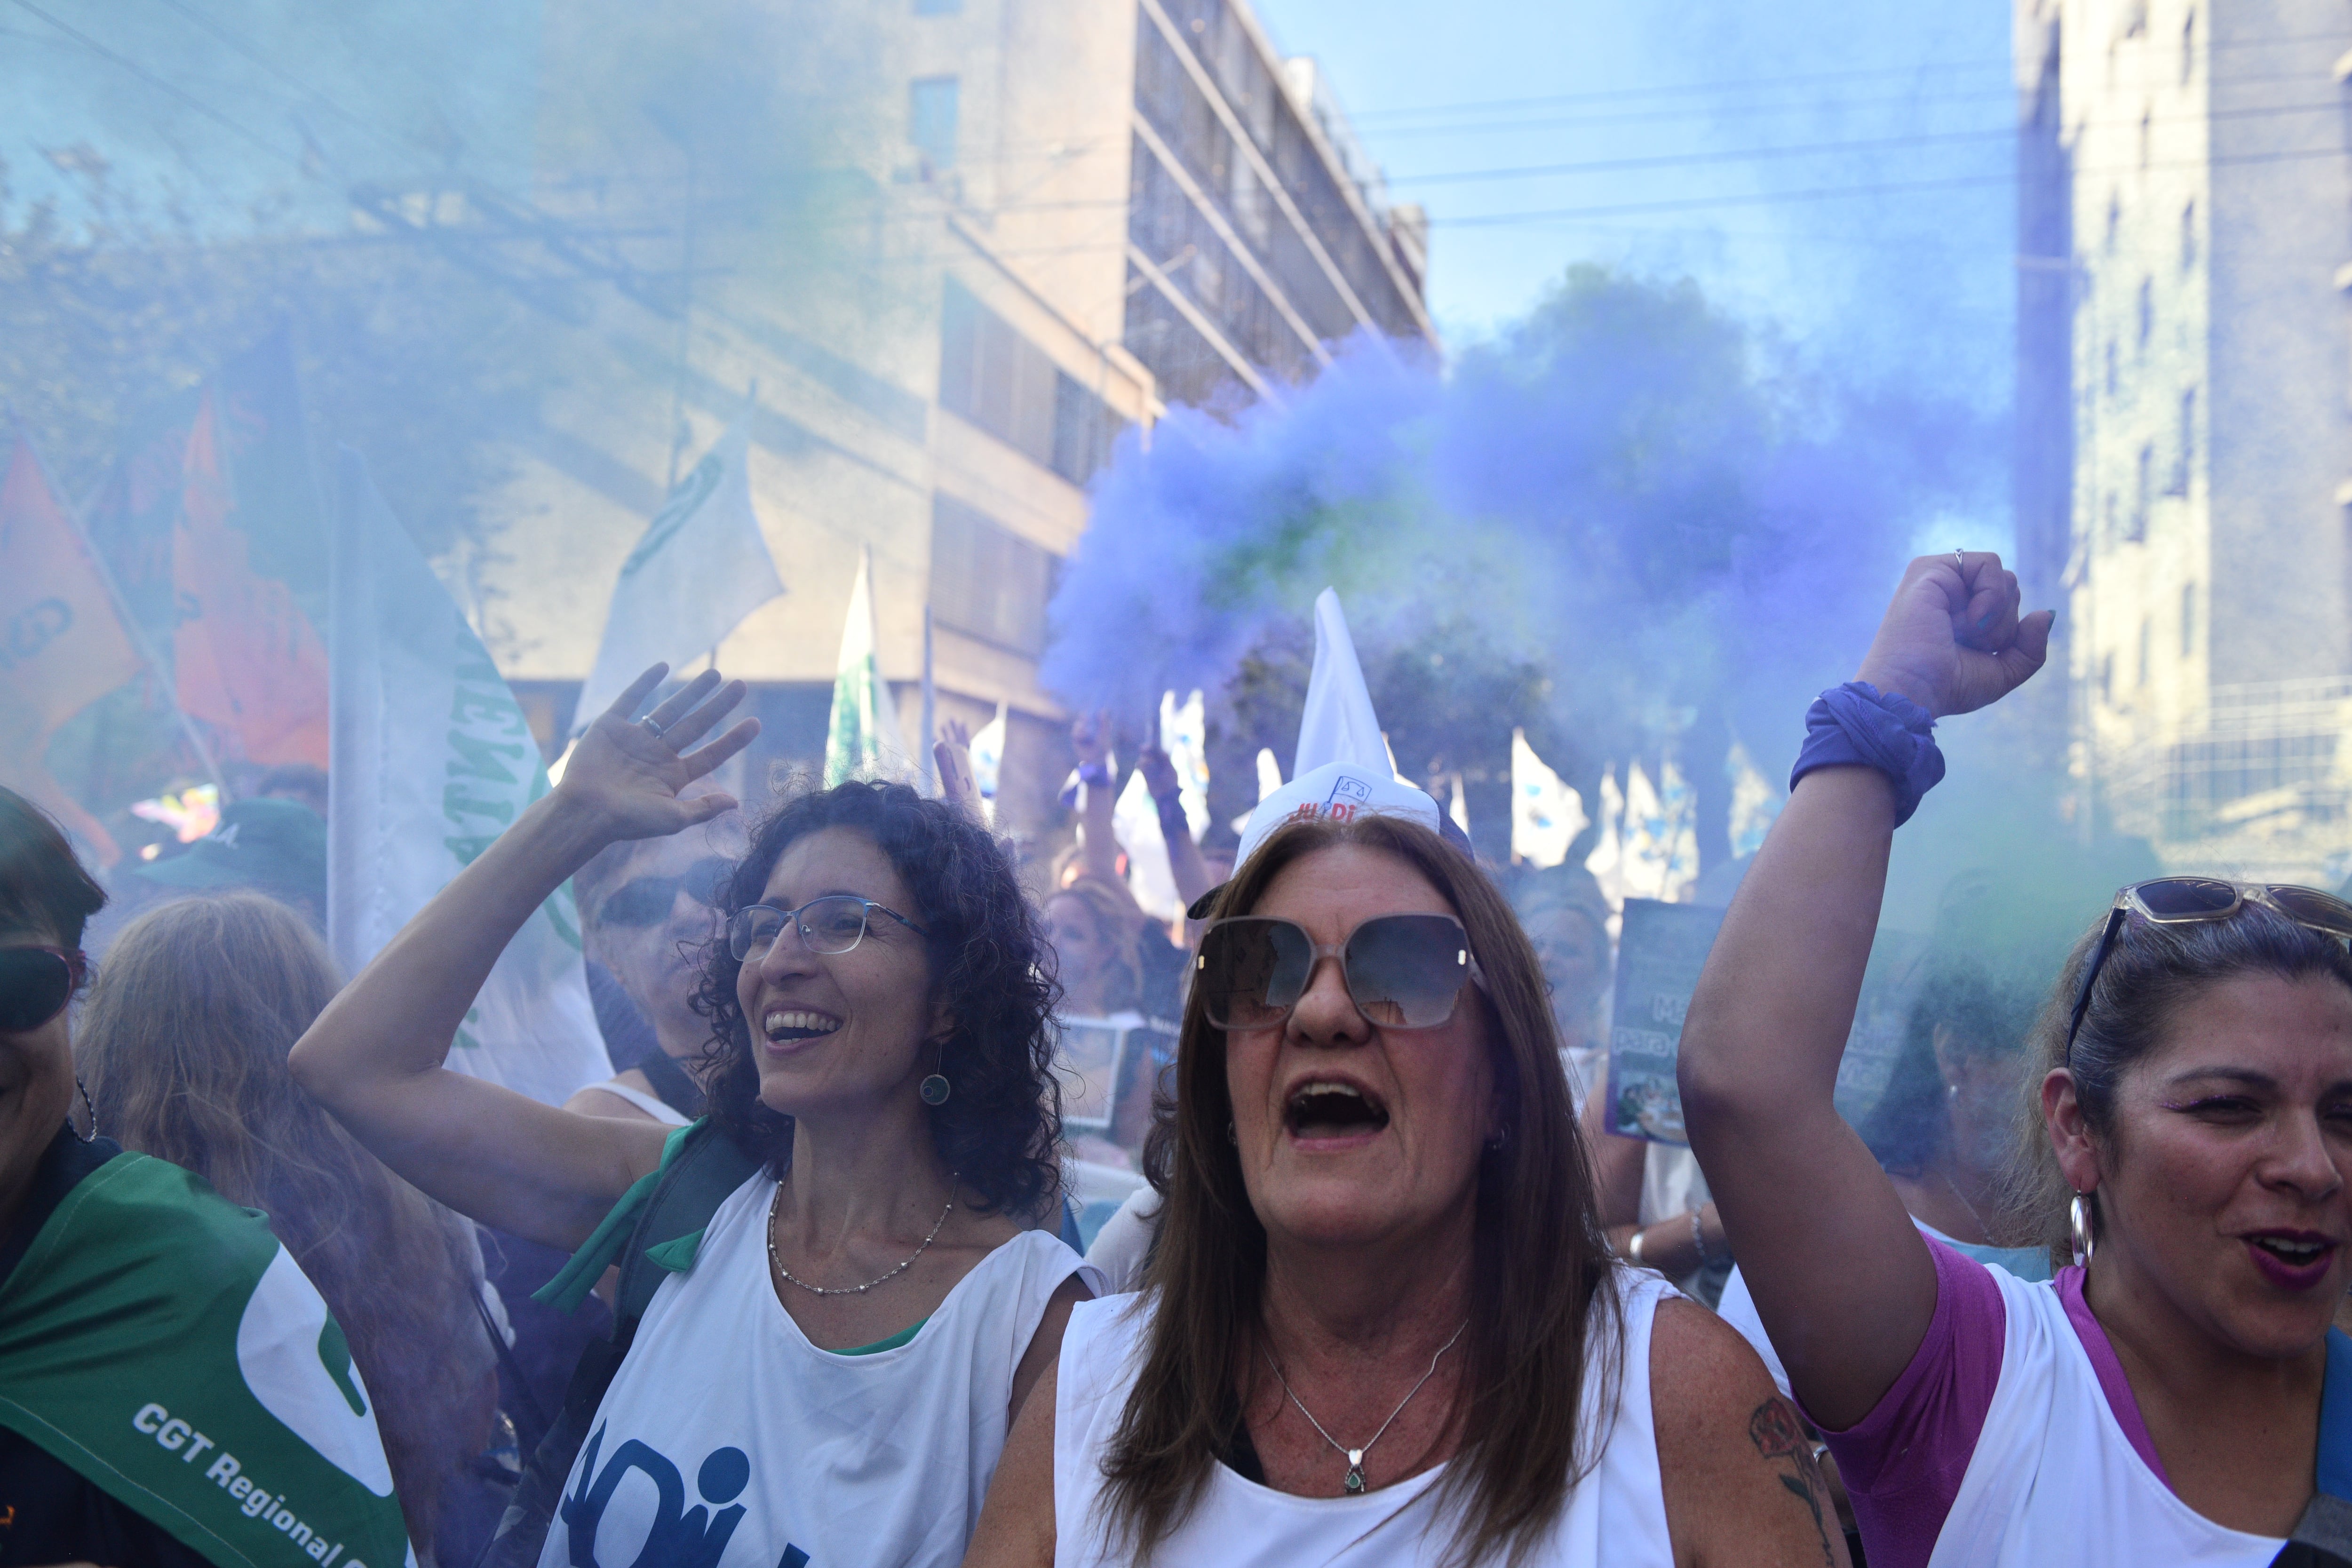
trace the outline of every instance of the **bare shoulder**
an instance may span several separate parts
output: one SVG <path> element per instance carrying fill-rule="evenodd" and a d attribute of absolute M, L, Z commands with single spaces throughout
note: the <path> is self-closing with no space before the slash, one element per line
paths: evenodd
<path fill-rule="evenodd" d="M 1653 1325 L 1649 1372 L 1654 1429 L 1666 1513 L 1677 1564 L 1685 1568 L 1732 1563 L 1785 1565 L 1789 1568 L 1844 1568 L 1847 1560 L 1842 1531 L 1815 1454 L 1816 1443 L 1810 1426 L 1772 1384 L 1755 1351 L 1730 1327 L 1696 1303 L 1679 1299 L 1660 1302 Z"/>

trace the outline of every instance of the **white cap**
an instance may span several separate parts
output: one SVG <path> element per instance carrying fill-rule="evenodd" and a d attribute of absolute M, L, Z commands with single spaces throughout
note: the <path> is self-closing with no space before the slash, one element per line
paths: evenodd
<path fill-rule="evenodd" d="M 1234 861 L 1237 870 L 1273 831 L 1294 819 L 1347 819 L 1377 813 L 1410 817 L 1433 831 L 1442 831 L 1441 816 L 1435 802 L 1426 792 L 1396 779 L 1383 766 L 1374 771 L 1349 762 L 1333 762 L 1297 777 L 1262 800 L 1249 816 Z"/>

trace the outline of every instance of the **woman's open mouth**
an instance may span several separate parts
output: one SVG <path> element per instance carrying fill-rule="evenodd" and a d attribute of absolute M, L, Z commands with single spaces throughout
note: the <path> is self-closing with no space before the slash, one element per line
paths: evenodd
<path fill-rule="evenodd" d="M 1381 1100 L 1355 1085 L 1328 1080 L 1310 1080 L 1297 1087 L 1285 1105 L 1284 1126 L 1294 1140 L 1319 1142 L 1372 1137 L 1389 1125 L 1390 1115 Z"/>
<path fill-rule="evenodd" d="M 843 1021 L 831 1015 L 811 1009 L 771 1009 L 762 1017 L 762 1033 L 770 1047 L 788 1047 L 804 1041 L 827 1036 L 838 1030 Z"/>
<path fill-rule="evenodd" d="M 2276 1230 L 2255 1233 L 2242 1238 L 2258 1271 L 2272 1284 L 2284 1289 L 2300 1291 L 2313 1289 L 2326 1279 L 2339 1246 L 2318 1233 Z"/>

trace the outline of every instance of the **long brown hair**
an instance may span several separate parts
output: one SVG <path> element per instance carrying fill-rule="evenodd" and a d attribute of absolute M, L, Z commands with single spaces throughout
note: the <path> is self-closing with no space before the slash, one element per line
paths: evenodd
<path fill-rule="evenodd" d="M 1405 818 L 1374 815 L 1351 821 L 1300 820 L 1270 836 L 1222 892 L 1214 917 L 1249 913 L 1285 867 L 1343 844 L 1390 855 L 1417 871 L 1444 895 L 1464 924 L 1484 982 L 1478 989 L 1507 1135 L 1483 1157 L 1478 1172 L 1470 1332 L 1455 1429 L 1463 1435 L 1443 1485 L 1462 1519 L 1449 1556 L 1462 1563 L 1521 1559 L 1553 1524 L 1605 1434 L 1580 1426 L 1590 1336 L 1605 1335 L 1604 1377 L 1622 1376 L 1621 1307 L 1540 968 L 1507 901 L 1479 869 L 1432 831 Z M 1172 1167 L 1147 1288 L 1158 1293 L 1143 1364 L 1106 1459 L 1109 1540 L 1125 1540 L 1141 1562 L 1182 1521 L 1244 1420 L 1236 1381 L 1256 1360 L 1267 1242 L 1224 1130 L 1230 1117 L 1223 1032 L 1208 1023 L 1197 991 L 1187 1002 L 1180 1043 Z"/>
<path fill-rule="evenodd" d="M 231 1201 L 266 1211 L 273 1231 L 320 1291 L 341 1328 L 371 1399 L 413 1543 L 429 1558 L 443 1489 L 457 1466 L 485 1445 L 495 1355 L 472 1299 L 475 1241 L 456 1217 L 394 1174 L 296 1086 L 286 1066 L 289 1050 L 340 987 L 340 975 L 323 942 L 294 910 L 257 894 L 238 892 L 164 903 L 127 924 L 106 954 L 76 1031 L 76 1046 L 102 1131 L 131 1148 L 194 1171 Z"/>

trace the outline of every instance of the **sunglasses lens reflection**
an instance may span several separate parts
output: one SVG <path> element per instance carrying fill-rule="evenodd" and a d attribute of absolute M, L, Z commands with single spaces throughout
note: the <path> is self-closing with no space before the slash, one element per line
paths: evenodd
<path fill-rule="evenodd" d="M 1223 1029 L 1260 1028 L 1279 1021 L 1303 993 L 1314 952 L 1302 929 L 1288 921 L 1243 917 L 1213 926 L 1204 938 L 1199 980 L 1209 1021 Z"/>
<path fill-rule="evenodd" d="M 2235 887 L 2229 882 L 2201 878 L 2168 878 L 2139 884 L 2136 889 L 2139 900 L 2152 917 L 2158 921 L 2210 918 L 2230 911 L 2240 898 Z"/>
<path fill-rule="evenodd" d="M 1358 1005 L 1373 1023 L 1391 1027 L 1429 1027 L 1449 1019 L 1468 971 L 1465 932 L 1457 923 L 1441 915 L 1402 914 L 1377 917 L 1360 925 L 1348 940 L 1345 955 L 1347 981 Z"/>
<path fill-rule="evenodd" d="M 0 1032 L 25 1032 L 42 1026 L 62 1010 L 72 993 L 73 974 L 69 963 L 57 954 L 35 949 L 0 949 Z"/>
<path fill-rule="evenodd" d="M 2352 903 L 2312 889 L 2291 886 L 2273 886 L 2267 889 L 2272 899 L 2293 918 L 2306 925 L 2341 936 L 2352 937 Z"/>

